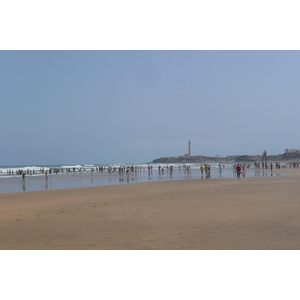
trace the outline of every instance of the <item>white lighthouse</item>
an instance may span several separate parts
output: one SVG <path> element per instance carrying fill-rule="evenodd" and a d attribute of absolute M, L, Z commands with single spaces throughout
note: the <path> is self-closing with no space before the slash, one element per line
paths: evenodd
<path fill-rule="evenodd" d="M 188 156 L 189 156 L 193 155 L 191 153 L 191 142 L 189 139 L 188 146 Z"/>

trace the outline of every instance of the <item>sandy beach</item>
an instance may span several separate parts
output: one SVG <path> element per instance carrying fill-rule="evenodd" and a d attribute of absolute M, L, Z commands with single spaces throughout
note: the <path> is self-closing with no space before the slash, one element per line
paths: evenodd
<path fill-rule="evenodd" d="M 169 181 L 165 182 L 155 182 L 73 189 L 6 194 L 0 194 L 1 215 L 0 248 L 9 250 L 16 249 L 96 249 L 118 250 L 133 249 L 179 249 L 210 250 L 219 249 L 223 250 L 256 249 L 300 249 L 300 199 L 300 169 L 287 169 L 279 171 L 290 176 L 271 176 L 260 178 Z"/>

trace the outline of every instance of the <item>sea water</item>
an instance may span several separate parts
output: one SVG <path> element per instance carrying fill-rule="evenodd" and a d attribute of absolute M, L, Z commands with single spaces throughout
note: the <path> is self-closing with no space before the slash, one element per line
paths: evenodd
<path fill-rule="evenodd" d="M 202 179 L 200 180 L 231 178 L 237 178 L 232 164 L 220 165 L 215 163 L 209 164 L 211 169 L 209 173 L 201 173 L 200 168 L 201 164 L 105 164 L 107 165 L 100 164 L 80 165 L 82 164 L 66 165 L 15 166 L 0 166 L 0 193 L 9 193 L 50 190 L 80 188 L 86 187 L 127 184 L 145 182 L 179 180 L 185 180 Z M 241 174 L 241 178 L 258 177 L 272 176 L 274 175 L 262 170 L 253 170 L 247 169 Z M 119 174 L 118 167 L 128 168 L 126 167 L 132 167 L 136 170 Z M 60 170 L 57 174 L 52 172 L 46 180 L 45 171 L 51 170 Z M 20 170 L 27 173 L 24 183 L 21 176 L 16 174 Z M 152 167 L 151 171 L 148 170 L 148 166 Z M 173 166 L 173 171 L 170 170 L 170 166 Z M 103 171 L 98 170 L 103 167 Z M 67 172 L 68 169 L 73 172 Z"/>

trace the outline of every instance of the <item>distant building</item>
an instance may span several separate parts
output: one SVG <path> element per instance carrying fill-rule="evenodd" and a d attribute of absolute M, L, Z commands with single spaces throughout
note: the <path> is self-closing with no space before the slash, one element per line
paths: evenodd
<path fill-rule="evenodd" d="M 289 155 L 294 154 L 300 154 L 300 149 L 296 149 L 293 148 L 289 149 L 285 149 L 285 154 Z"/>

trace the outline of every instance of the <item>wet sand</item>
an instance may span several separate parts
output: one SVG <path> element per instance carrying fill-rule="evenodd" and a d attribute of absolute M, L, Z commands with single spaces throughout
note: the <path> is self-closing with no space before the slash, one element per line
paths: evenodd
<path fill-rule="evenodd" d="M 119 185 L 145 182 L 182 180 L 201 179 L 211 179 L 232 178 L 236 178 L 236 173 L 234 173 L 232 168 L 223 169 L 219 170 L 215 168 L 210 171 L 212 172 L 201 174 L 200 170 L 195 168 L 190 170 L 180 170 L 176 169 L 171 173 L 167 171 L 163 172 L 160 172 L 156 169 L 149 173 L 148 171 L 144 170 L 145 171 L 132 172 L 127 175 L 125 173 L 121 174 L 117 172 L 110 173 L 106 172 L 83 173 L 69 174 L 53 174 L 48 176 L 48 180 L 45 180 L 45 175 L 40 175 L 26 176 L 25 182 L 22 182 L 21 176 L 5 177 L 0 178 L 0 193 L 9 193 L 41 191 L 51 190 L 66 189 L 91 187 L 111 185 Z M 271 176 L 265 171 L 259 171 L 252 169 L 248 169 L 242 173 L 241 177 L 258 177 Z"/>
<path fill-rule="evenodd" d="M 278 172 L 292 174 L 288 176 L 278 176 L 260 178 L 196 180 L 139 183 L 135 184 L 21 193 L 7 194 L 0 194 L 1 215 L 0 249 L 160 249 L 223 249 L 300 249 L 300 170 L 286 169 Z"/>

